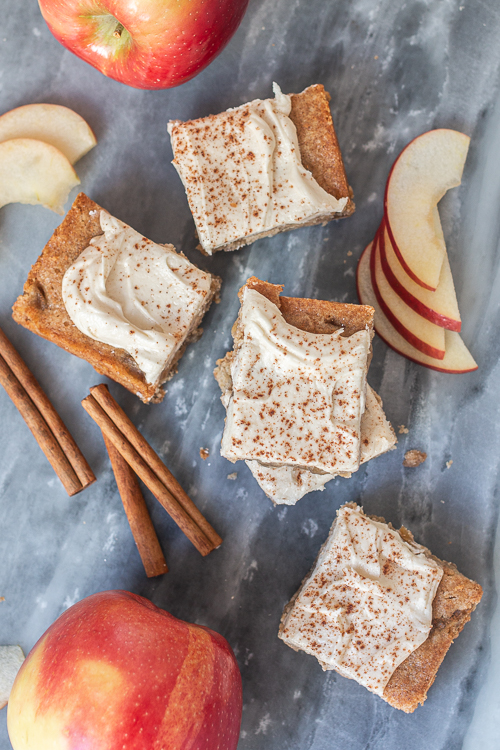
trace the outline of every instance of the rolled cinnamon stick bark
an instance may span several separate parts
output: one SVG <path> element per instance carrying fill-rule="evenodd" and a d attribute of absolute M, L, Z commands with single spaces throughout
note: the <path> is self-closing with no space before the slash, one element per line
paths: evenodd
<path fill-rule="evenodd" d="M 96 478 L 90 467 L 64 423 L 38 382 L 1 328 L 0 329 L 0 354 L 3 358 L 37 408 L 53 434 L 77 476 L 83 488 L 95 482 Z"/>
<path fill-rule="evenodd" d="M 189 539 L 203 556 L 209 554 L 214 548 L 213 544 L 160 480 L 148 464 L 136 450 L 125 436 L 96 401 L 92 394 L 82 400 L 82 406 L 98 425 L 103 433 L 112 443 L 133 470 L 149 489 Z"/>
<path fill-rule="evenodd" d="M 209 539 L 215 549 L 222 544 L 222 539 L 213 528 L 155 452 L 114 399 L 105 383 L 91 388 L 90 392 L 95 399 L 113 422 L 127 438 L 135 449 L 142 457 L 160 480 Z"/>
<path fill-rule="evenodd" d="M 0 357 L 0 382 L 19 411 L 63 485 L 67 492 L 71 496 L 81 491 L 83 487 L 78 477 L 46 422 L 28 394 L 1 355 Z"/>
<path fill-rule="evenodd" d="M 136 476 L 128 464 L 122 457 L 108 437 L 103 433 L 104 440 L 113 470 L 120 495 L 137 548 L 148 577 L 154 577 L 168 572 L 168 568 L 157 536 Z"/>

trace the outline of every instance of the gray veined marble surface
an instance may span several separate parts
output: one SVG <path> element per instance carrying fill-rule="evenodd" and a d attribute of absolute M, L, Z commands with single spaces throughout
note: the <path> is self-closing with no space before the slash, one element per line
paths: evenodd
<path fill-rule="evenodd" d="M 84 192 L 153 240 L 173 243 L 199 265 L 223 276 L 222 303 L 209 311 L 202 340 L 188 350 L 162 404 L 148 407 L 116 385 L 113 393 L 225 539 L 222 548 L 203 560 L 151 496 L 146 497 L 172 572 L 161 578 L 147 581 L 124 516 L 100 434 L 79 405 L 91 385 L 102 380 L 90 366 L 14 324 L 9 312 L 29 270 L 60 218 L 41 207 L 11 205 L 0 210 L 0 322 L 44 386 L 96 471 L 99 481 L 84 493 L 69 499 L 6 394 L 0 391 L 0 596 L 0 644 L 19 643 L 27 652 L 50 623 L 68 606 L 95 591 L 122 587 L 143 595 L 179 617 L 211 626 L 226 636 L 237 654 L 243 677 L 244 709 L 240 746 L 242 750 L 445 750 L 492 750 L 500 746 L 500 618 L 496 594 L 500 562 L 497 539 L 500 354 L 500 283 L 498 255 L 500 212 L 500 8 L 496 0 L 252 0 L 242 26 L 221 56 L 200 76 L 178 89 L 144 93 L 110 81 L 62 48 L 49 34 L 34 0 L 4 0 L 0 25 L 0 111 L 33 101 L 63 103 L 88 118 L 100 144 L 77 165 Z M 473 137 L 462 186 L 444 198 L 441 214 L 464 323 L 463 336 L 479 365 L 479 371 L 461 376 L 440 375 L 406 361 L 376 339 L 369 381 L 380 392 L 392 424 L 407 426 L 396 451 L 371 462 L 349 480 L 337 479 L 291 508 L 273 508 L 242 464 L 232 465 L 218 455 L 224 412 L 211 370 L 230 345 L 230 329 L 238 308 L 237 289 L 251 273 L 286 285 L 287 294 L 356 302 L 355 267 L 362 250 L 373 236 L 381 217 L 384 182 L 395 156 L 410 139 L 429 128 L 456 127 Z M 276 636 L 281 611 L 311 565 L 339 506 L 351 499 L 396 524 L 405 523 L 420 541 L 484 586 L 484 600 L 445 659 L 425 705 L 410 716 L 394 710 L 350 680 L 322 671 L 315 659 L 287 648 Z M 343 222 L 282 235 L 234 253 L 204 259 L 196 250 L 193 225 L 181 184 L 174 170 L 166 125 L 168 119 L 202 116 L 270 93 L 273 79 L 288 93 L 320 81 L 331 92 L 333 113 L 358 211 Z M 402 469 L 402 457 L 408 448 L 425 449 L 429 458 L 418 470 Z M 4 709 L 0 714 L 0 749 L 9 748 Z M 207 462 L 199 457 L 200 446 L 211 450 Z M 226 479 L 236 469 L 236 482 Z"/>

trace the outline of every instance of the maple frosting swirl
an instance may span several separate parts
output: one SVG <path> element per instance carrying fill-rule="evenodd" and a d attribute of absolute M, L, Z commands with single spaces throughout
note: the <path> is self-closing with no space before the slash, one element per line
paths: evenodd
<path fill-rule="evenodd" d="M 184 341 L 194 321 L 202 309 L 211 284 L 211 276 L 197 268 L 170 245 L 157 245 L 105 211 L 100 211 L 100 222 L 103 234 L 91 239 L 89 245 L 65 273 L 62 285 L 63 301 L 70 319 L 81 332 L 93 339 L 128 352 L 133 358 L 149 383 L 156 382 Z"/>

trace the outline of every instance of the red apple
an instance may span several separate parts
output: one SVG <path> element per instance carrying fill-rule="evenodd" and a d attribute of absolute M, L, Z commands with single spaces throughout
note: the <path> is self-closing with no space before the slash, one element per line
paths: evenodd
<path fill-rule="evenodd" d="M 232 37 L 244 15 L 249 0 L 38 0 L 42 14 L 54 36 L 67 48 L 106 75 L 130 86 L 143 89 L 162 89 L 180 85 L 195 76 L 215 58 Z"/>
<path fill-rule="evenodd" d="M 107 591 L 90 596 L 70 608 L 55 621 L 32 649 L 16 678 L 8 704 L 8 731 L 14 750 L 187 750 L 235 750 L 238 742 L 242 708 L 241 676 L 231 648 L 222 636 L 207 628 L 181 621 L 140 596 L 124 591 Z"/>
<path fill-rule="evenodd" d="M 370 243 L 364 251 L 358 264 L 356 276 L 358 296 L 362 304 L 374 306 L 375 312 L 374 325 L 377 333 L 384 342 L 398 353 L 410 360 L 434 370 L 441 372 L 458 374 L 470 372 L 477 369 L 477 365 L 461 338 L 459 333 L 445 329 L 445 356 L 443 360 L 438 360 L 427 356 L 414 347 L 398 332 L 385 315 L 379 304 L 372 284 L 371 271 L 371 257 L 374 243 Z"/>

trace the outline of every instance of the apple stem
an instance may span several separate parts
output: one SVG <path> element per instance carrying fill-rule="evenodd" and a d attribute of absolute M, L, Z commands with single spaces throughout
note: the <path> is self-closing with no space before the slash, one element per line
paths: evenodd
<path fill-rule="evenodd" d="M 118 22 L 116 27 L 113 33 L 113 36 L 117 38 L 120 38 L 124 29 L 124 26 L 120 23 Z"/>

